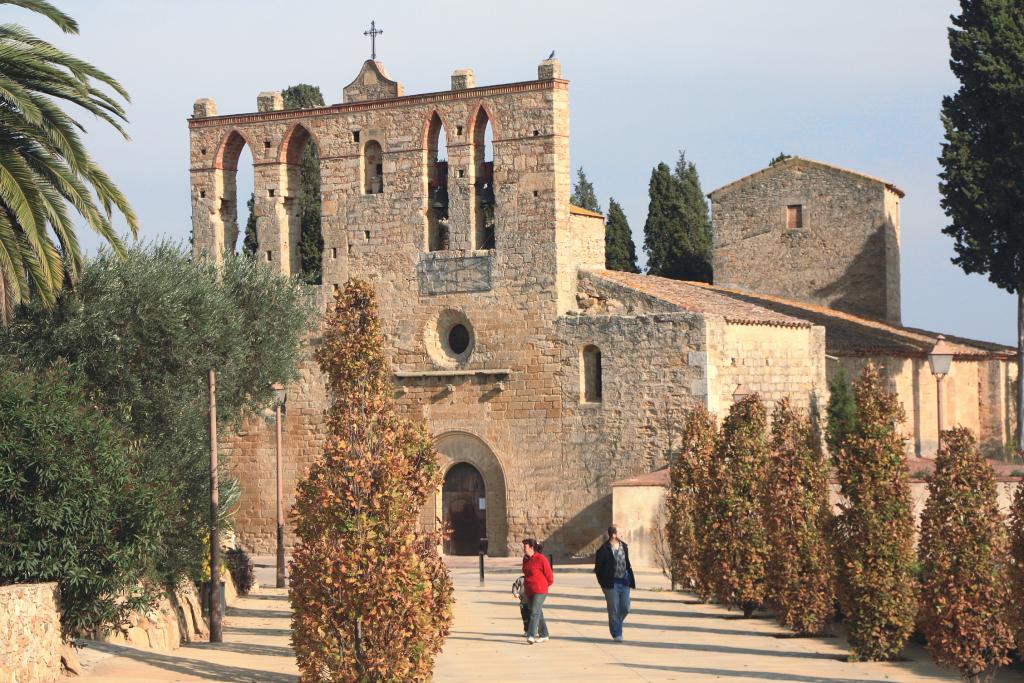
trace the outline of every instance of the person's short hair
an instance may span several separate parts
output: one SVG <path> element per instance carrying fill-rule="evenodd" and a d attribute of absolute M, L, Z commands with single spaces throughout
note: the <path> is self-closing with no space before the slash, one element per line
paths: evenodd
<path fill-rule="evenodd" d="M 537 550 L 539 545 L 535 539 L 531 538 L 526 538 L 522 540 L 522 544 L 534 549 Z"/>
<path fill-rule="evenodd" d="M 607 530 L 608 536 L 610 539 L 613 535 L 617 534 L 617 527 L 614 525 L 610 526 L 609 526 Z"/>

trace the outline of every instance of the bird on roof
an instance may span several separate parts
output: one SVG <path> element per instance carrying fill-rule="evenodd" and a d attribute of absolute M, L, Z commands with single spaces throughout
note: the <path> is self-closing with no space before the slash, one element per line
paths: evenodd
<path fill-rule="evenodd" d="M 555 56 L 555 50 L 552 50 L 552 51 L 550 54 L 547 59 L 549 60 L 554 58 Z"/>

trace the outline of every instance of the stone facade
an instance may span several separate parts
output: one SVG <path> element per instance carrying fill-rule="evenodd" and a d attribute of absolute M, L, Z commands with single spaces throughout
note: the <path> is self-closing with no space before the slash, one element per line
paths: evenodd
<path fill-rule="evenodd" d="M 60 677 L 62 642 L 59 606 L 59 591 L 56 583 L 18 584 L 0 587 L 0 683 L 49 683 Z"/>
<path fill-rule="evenodd" d="M 493 555 L 518 551 L 519 538 L 535 535 L 560 557 L 592 550 L 611 518 L 611 482 L 663 466 L 676 443 L 683 410 L 699 401 L 725 410 L 738 382 L 811 407 L 825 389 L 823 334 L 814 325 L 691 285 L 604 271 L 604 218 L 570 205 L 568 84 L 556 59 L 541 63 L 537 80 L 477 88 L 471 70 L 456 71 L 449 91 L 407 97 L 378 62 L 366 62 L 340 105 L 293 111 L 276 111 L 273 99 L 258 113 L 217 117 L 213 100 L 197 100 L 190 126 L 194 249 L 197 255 L 219 260 L 237 241 L 235 173 L 242 145 L 253 147 L 259 258 L 284 275 L 297 272 L 297 167 L 305 145 L 314 142 L 321 157 L 324 298 L 354 276 L 369 281 L 376 289 L 401 411 L 429 426 L 450 479 L 422 513 L 423 523 L 477 524 Z M 267 553 L 274 544 L 274 443 L 272 422 L 260 416 L 225 441 L 225 452 L 244 489 L 235 523 L 241 543 L 250 550 Z M 286 505 L 292 502 L 296 481 L 321 450 L 326 390 L 316 368 L 306 362 L 300 381 L 289 387 L 283 428 Z M 447 139 L 447 162 L 437 160 L 440 129 Z M 778 368 L 778 378 L 760 368 Z"/>
<path fill-rule="evenodd" d="M 786 297 L 899 324 L 900 320 L 899 205 L 904 193 L 890 183 L 865 175 L 799 157 L 793 157 L 711 192 L 714 239 L 713 244 L 714 283 L 725 287 Z"/>

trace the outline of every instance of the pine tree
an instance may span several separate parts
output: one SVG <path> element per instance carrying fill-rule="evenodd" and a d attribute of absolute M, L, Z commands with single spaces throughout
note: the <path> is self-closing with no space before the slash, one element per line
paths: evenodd
<path fill-rule="evenodd" d="M 650 203 L 644 230 L 645 234 L 644 247 L 648 254 L 648 273 L 675 279 L 710 282 L 712 277 L 711 258 L 712 235 L 707 200 L 701 189 L 696 166 L 681 153 L 673 173 L 665 163 L 659 163 L 652 172 L 649 188 Z"/>
<path fill-rule="evenodd" d="M 898 431 L 906 416 L 895 395 L 886 391 L 876 366 L 868 364 L 854 388 L 857 419 L 854 429 L 845 439 L 836 457 L 836 468 L 844 504 L 834 526 L 839 580 L 838 593 L 848 626 L 851 657 L 857 660 L 888 660 L 898 656 L 912 633 L 918 608 L 914 575 L 914 527 L 903 439 Z"/>
<path fill-rule="evenodd" d="M 620 205 L 614 199 L 610 197 L 605 233 L 606 269 L 634 273 L 639 273 L 635 245 L 627 219 Z"/>
<path fill-rule="evenodd" d="M 937 663 L 958 669 L 966 680 L 977 683 L 990 678 L 987 674 L 1010 661 L 1008 654 L 1015 641 L 1006 615 L 1011 604 L 1007 571 L 1007 538 L 1005 524 L 999 509 L 994 472 L 981 454 L 969 430 L 958 427 L 943 433 L 934 473 L 929 479 L 929 497 L 921 517 L 921 627 L 927 639 L 928 647 Z"/>
<path fill-rule="evenodd" d="M 1024 377 L 1024 211 L 1024 118 L 1021 114 L 1024 97 L 1024 4 L 1016 0 L 961 0 L 962 14 L 953 17 L 949 35 L 952 70 L 961 83 L 956 93 L 943 99 L 942 110 L 945 138 L 940 159 L 942 206 L 951 223 L 942 231 L 954 239 L 956 257 L 952 260 L 967 273 L 987 274 L 991 282 L 1018 297 L 1018 375 Z M 1018 385 L 1018 450 L 1024 449 L 1024 383 Z"/>
<path fill-rule="evenodd" d="M 438 487 L 441 476 L 433 444 L 422 427 L 399 418 L 394 403 L 391 374 L 372 290 L 365 282 L 349 281 L 327 319 L 323 341 L 315 353 L 334 401 L 327 411 L 324 451 L 299 484 L 292 515 L 297 538 L 291 569 L 292 638 L 303 682 L 428 681 L 451 622 L 452 583 L 438 553 L 439 535 L 418 532 L 419 510 Z"/>
<path fill-rule="evenodd" d="M 715 599 L 720 603 L 740 608 L 748 618 L 764 602 L 767 590 L 766 569 L 769 551 L 761 507 L 761 488 L 765 479 L 768 458 L 767 411 L 755 393 L 735 403 L 723 423 L 710 466 L 707 506 L 711 533 L 703 539 L 708 555 L 713 561 L 712 589 Z"/>
<path fill-rule="evenodd" d="M 671 556 L 671 574 L 673 582 L 687 589 L 696 589 L 699 594 L 708 595 L 707 582 L 700 577 L 699 565 L 701 536 L 697 532 L 697 518 L 703 506 L 704 494 L 708 487 L 707 472 L 715 446 L 716 428 L 713 417 L 701 404 L 687 414 L 681 437 L 682 447 L 670 467 L 670 488 L 667 506 L 668 513 L 667 534 Z"/>
<path fill-rule="evenodd" d="M 577 207 L 600 213 L 601 209 L 594 190 L 593 184 L 588 180 L 582 167 L 577 170 L 577 180 L 574 186 L 570 201 L 571 204 Z"/>
<path fill-rule="evenodd" d="M 837 371 L 829 381 L 830 398 L 827 407 L 827 417 L 826 440 L 830 454 L 834 458 L 839 451 L 848 435 L 852 433 L 856 424 L 856 408 L 854 396 L 844 368 L 840 365 Z"/>
<path fill-rule="evenodd" d="M 786 398 L 776 403 L 771 430 L 772 452 L 765 481 L 763 508 L 770 552 L 767 569 L 770 600 L 782 625 L 802 634 L 820 634 L 826 627 L 834 611 L 835 586 L 835 568 L 826 534 L 832 519 L 828 483 L 829 469 L 810 418 L 797 414 Z"/>
<path fill-rule="evenodd" d="M 299 243 L 300 261 L 300 278 L 308 284 L 320 284 L 322 280 L 322 262 L 323 240 L 321 226 L 321 183 L 319 159 L 319 150 L 311 139 L 306 145 L 301 162 L 299 203 L 301 231 Z M 319 87 L 306 84 L 299 84 L 282 90 L 285 109 L 300 109 L 324 106 L 324 100 Z"/>
<path fill-rule="evenodd" d="M 788 159 L 792 158 L 792 156 L 788 154 L 780 152 L 780 153 L 769 161 L 769 166 L 773 166 L 779 163 Z"/>

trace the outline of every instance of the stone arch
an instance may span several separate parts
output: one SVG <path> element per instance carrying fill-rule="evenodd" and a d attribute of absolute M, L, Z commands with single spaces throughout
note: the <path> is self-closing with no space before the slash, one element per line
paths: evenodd
<path fill-rule="evenodd" d="M 471 188 L 473 200 L 471 203 L 473 232 L 472 244 L 474 249 L 492 249 L 496 247 L 495 229 L 497 209 L 494 179 L 494 154 L 497 131 L 490 109 L 485 103 L 480 102 L 472 115 L 469 131 L 471 144 L 472 169 Z M 486 138 L 489 129 L 491 141 Z M 488 145 L 490 149 L 490 160 L 488 160 Z"/>
<path fill-rule="evenodd" d="M 211 218 L 213 233 L 213 247 L 215 259 L 219 261 L 225 253 L 233 253 L 238 240 L 239 230 L 238 211 L 239 205 L 237 179 L 239 159 L 246 146 L 255 161 L 255 148 L 248 136 L 236 127 L 226 132 L 217 148 L 214 158 L 214 189 L 216 206 Z"/>
<path fill-rule="evenodd" d="M 449 431 L 434 438 L 442 471 L 446 474 L 454 466 L 460 463 L 466 463 L 473 466 L 483 477 L 486 499 L 486 527 L 489 544 L 488 554 L 494 556 L 506 556 L 508 552 L 508 533 L 506 477 L 501 463 L 494 451 L 483 439 L 471 433 L 460 431 Z M 440 489 L 435 495 L 434 510 L 440 510 Z"/>
<path fill-rule="evenodd" d="M 362 173 L 363 193 L 367 195 L 372 194 L 381 194 L 384 190 L 385 180 L 383 166 L 384 162 L 383 148 L 380 142 L 374 139 L 369 139 L 363 144 L 360 165 Z"/>
<path fill-rule="evenodd" d="M 322 218 L 320 211 L 321 192 L 319 158 L 321 148 L 312 132 L 303 123 L 295 123 L 288 129 L 279 147 L 278 157 L 284 224 L 282 228 L 283 235 L 287 240 L 287 252 L 289 256 L 288 274 L 302 276 L 303 280 L 311 284 L 320 284 L 322 278 L 303 271 L 300 245 L 303 230 L 304 210 L 312 206 L 312 211 L 306 210 L 305 220 L 311 223 L 311 237 L 319 248 L 321 261 L 318 270 L 315 265 L 308 270 L 322 272 L 322 257 L 323 241 L 320 229 Z M 309 197 L 303 197 L 303 176 L 306 171 L 303 164 L 307 149 L 312 149 L 316 163 L 309 171 L 315 178 L 315 188 L 309 188 Z"/>
<path fill-rule="evenodd" d="M 426 122 L 424 145 L 425 218 L 425 242 L 427 251 L 439 251 L 448 250 L 450 237 L 448 221 L 449 217 L 448 162 L 447 148 L 451 143 L 448 133 L 449 128 L 439 111 L 435 109 Z M 444 140 L 443 160 L 441 143 L 442 135 Z"/>

